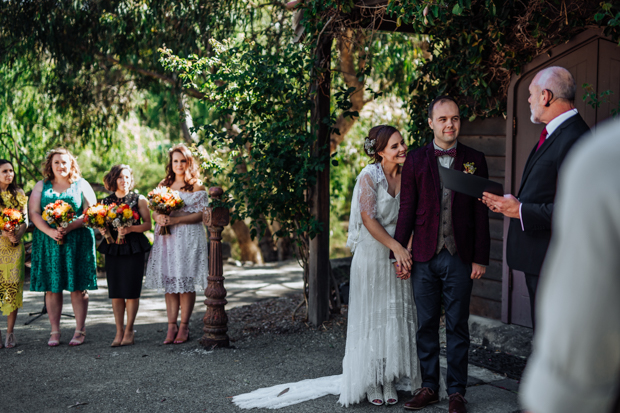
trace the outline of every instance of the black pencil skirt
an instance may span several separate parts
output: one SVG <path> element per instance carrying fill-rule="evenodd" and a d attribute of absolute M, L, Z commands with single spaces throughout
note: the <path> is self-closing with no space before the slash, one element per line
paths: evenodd
<path fill-rule="evenodd" d="M 105 260 L 106 275 L 108 284 L 109 296 L 110 299 L 136 299 L 140 297 L 145 266 L 145 253 L 141 252 L 129 255 L 106 255 Z"/>

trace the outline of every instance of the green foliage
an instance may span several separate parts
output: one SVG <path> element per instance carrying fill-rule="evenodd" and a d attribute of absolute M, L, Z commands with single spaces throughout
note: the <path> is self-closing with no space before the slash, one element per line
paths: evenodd
<path fill-rule="evenodd" d="M 591 0 L 576 2 L 563 2 L 552 0 L 531 1 L 463 0 L 454 1 L 440 0 L 390 0 L 385 7 L 364 13 L 357 11 L 349 0 L 305 1 L 303 23 L 309 36 L 313 38 L 323 31 L 328 21 L 332 23 L 334 35 L 339 36 L 343 27 L 366 28 L 386 17 L 396 22 L 397 26 L 408 25 L 407 29 L 418 34 L 428 36 L 428 56 L 418 58 L 417 70 L 410 84 L 408 104 L 411 116 L 409 129 L 416 145 L 422 145 L 430 141 L 431 135 L 427 127 L 425 109 L 431 99 L 444 93 L 456 96 L 460 100 L 462 116 L 468 118 L 502 116 L 506 110 L 506 95 L 511 75 L 519 72 L 520 68 L 538 54 L 568 39 L 590 25 L 599 24 L 605 27 L 605 33 L 616 40 L 620 39 L 620 6 L 616 3 Z"/>
<path fill-rule="evenodd" d="M 587 83 L 582 86 L 584 88 L 585 92 L 582 100 L 595 109 L 599 108 L 603 104 L 610 103 L 610 98 L 613 93 L 612 89 L 603 91 L 597 96 L 593 86 Z M 620 114 L 620 107 L 611 109 L 611 113 L 614 118 Z"/>
<path fill-rule="evenodd" d="M 179 119 L 176 94 L 181 87 L 175 76 L 167 76 L 159 62 L 158 48 L 165 44 L 185 55 L 195 54 L 201 56 L 209 54 L 209 38 L 230 35 L 238 26 L 244 24 L 243 2 L 235 0 L 209 0 L 198 2 L 177 2 L 166 0 L 132 1 L 62 2 L 44 0 L 33 2 L 0 2 L 0 66 L 11 68 L 15 59 L 27 62 L 27 67 L 45 67 L 44 75 L 35 73 L 33 81 L 41 93 L 53 99 L 54 110 L 69 121 L 59 131 L 63 142 L 83 144 L 92 140 L 105 140 L 109 143 L 120 121 L 128 116 L 140 104 L 138 111 L 151 126 L 177 126 L 170 130 L 172 136 L 178 136 Z M 144 97 L 151 97 L 155 104 L 144 104 Z"/>
<path fill-rule="evenodd" d="M 300 45 L 286 44 L 278 54 L 269 53 L 264 46 L 250 41 L 220 43 L 212 41 L 214 56 L 205 58 L 192 57 L 185 59 L 175 56 L 170 49 L 162 49 L 162 64 L 169 70 L 178 73 L 185 86 L 196 88 L 205 94 L 205 104 L 211 110 L 213 122 L 199 127 L 204 134 L 204 141 L 225 158 L 209 160 L 202 165 L 216 178 L 224 173 L 228 181 L 227 202 L 234 220 L 252 218 L 252 236 L 262 234 L 266 221 L 278 221 L 282 227 L 275 236 L 291 235 L 298 240 L 314 237 L 322 228 L 310 214 L 306 191 L 314 182 L 316 171 L 321 169 L 324 160 L 312 156 L 316 138 L 311 131 L 309 121 L 312 99 L 307 88 L 311 81 L 310 74 L 313 64 L 307 49 Z"/>

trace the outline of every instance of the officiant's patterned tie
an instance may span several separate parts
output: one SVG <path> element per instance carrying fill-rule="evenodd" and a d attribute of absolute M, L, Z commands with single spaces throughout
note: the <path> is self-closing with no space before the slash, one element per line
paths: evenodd
<path fill-rule="evenodd" d="M 542 131 L 540 137 L 538 145 L 536 149 L 536 151 L 540 148 L 545 141 L 548 134 L 546 128 L 546 126 Z"/>
<path fill-rule="evenodd" d="M 455 158 L 456 156 L 456 148 L 450 148 L 452 149 L 444 150 L 435 149 L 434 152 L 435 157 L 446 156 L 451 156 L 449 157 Z"/>

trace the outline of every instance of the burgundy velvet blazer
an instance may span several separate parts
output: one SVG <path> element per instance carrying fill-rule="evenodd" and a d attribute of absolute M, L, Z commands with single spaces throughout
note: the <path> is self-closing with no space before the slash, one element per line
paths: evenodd
<path fill-rule="evenodd" d="M 441 193 L 438 163 L 434 153 L 434 147 L 432 142 L 428 145 L 412 151 L 408 154 L 402 170 L 399 216 L 394 238 L 405 247 L 408 242 L 410 235 L 414 231 L 412 249 L 413 261 L 425 262 L 433 258 L 437 246 L 441 203 Z M 488 266 L 490 247 L 489 216 L 487 207 L 480 201 L 473 197 L 452 191 L 452 213 L 453 231 L 458 254 L 463 262 L 468 264 L 475 263 Z M 457 154 L 452 167 L 462 172 L 464 163 L 474 163 L 475 174 L 488 179 L 488 169 L 484 154 L 458 142 L 457 147 Z"/>

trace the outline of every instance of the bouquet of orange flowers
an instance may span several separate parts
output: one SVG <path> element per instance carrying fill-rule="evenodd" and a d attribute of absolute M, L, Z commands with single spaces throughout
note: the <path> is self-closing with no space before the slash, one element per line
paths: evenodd
<path fill-rule="evenodd" d="M 134 212 L 129 205 L 125 204 L 118 205 L 111 205 L 108 212 L 108 218 L 111 225 L 117 229 L 123 227 L 129 227 L 139 220 L 140 217 L 138 213 Z M 125 244 L 126 242 L 123 235 L 119 233 L 116 243 L 119 244 Z"/>
<path fill-rule="evenodd" d="M 98 203 L 88 208 L 84 215 L 83 219 L 85 226 L 95 229 L 102 229 L 106 230 L 104 236 L 108 244 L 116 243 L 115 242 L 108 230 L 106 223 L 106 217 L 108 213 L 109 207 L 103 204 Z"/>
<path fill-rule="evenodd" d="M 24 223 L 25 219 L 21 211 L 14 209 L 10 208 L 6 208 L 2 210 L 1 218 L 2 230 L 9 232 L 14 232 L 20 224 Z M 19 245 L 18 243 L 11 243 L 15 247 Z"/>
<path fill-rule="evenodd" d="M 46 205 L 42 214 L 43 219 L 50 225 L 55 225 L 56 228 L 61 227 L 66 228 L 71 221 L 75 218 L 75 212 L 70 204 L 62 200 L 58 200 L 53 203 Z M 56 242 L 59 246 L 65 244 L 62 239 Z"/>
<path fill-rule="evenodd" d="M 174 211 L 180 209 L 184 206 L 184 202 L 181 198 L 178 192 L 167 187 L 158 187 L 148 193 L 148 207 L 153 211 L 165 215 L 169 215 Z M 170 234 L 170 229 L 166 226 L 161 226 L 158 233 L 160 235 L 166 235 Z"/>

